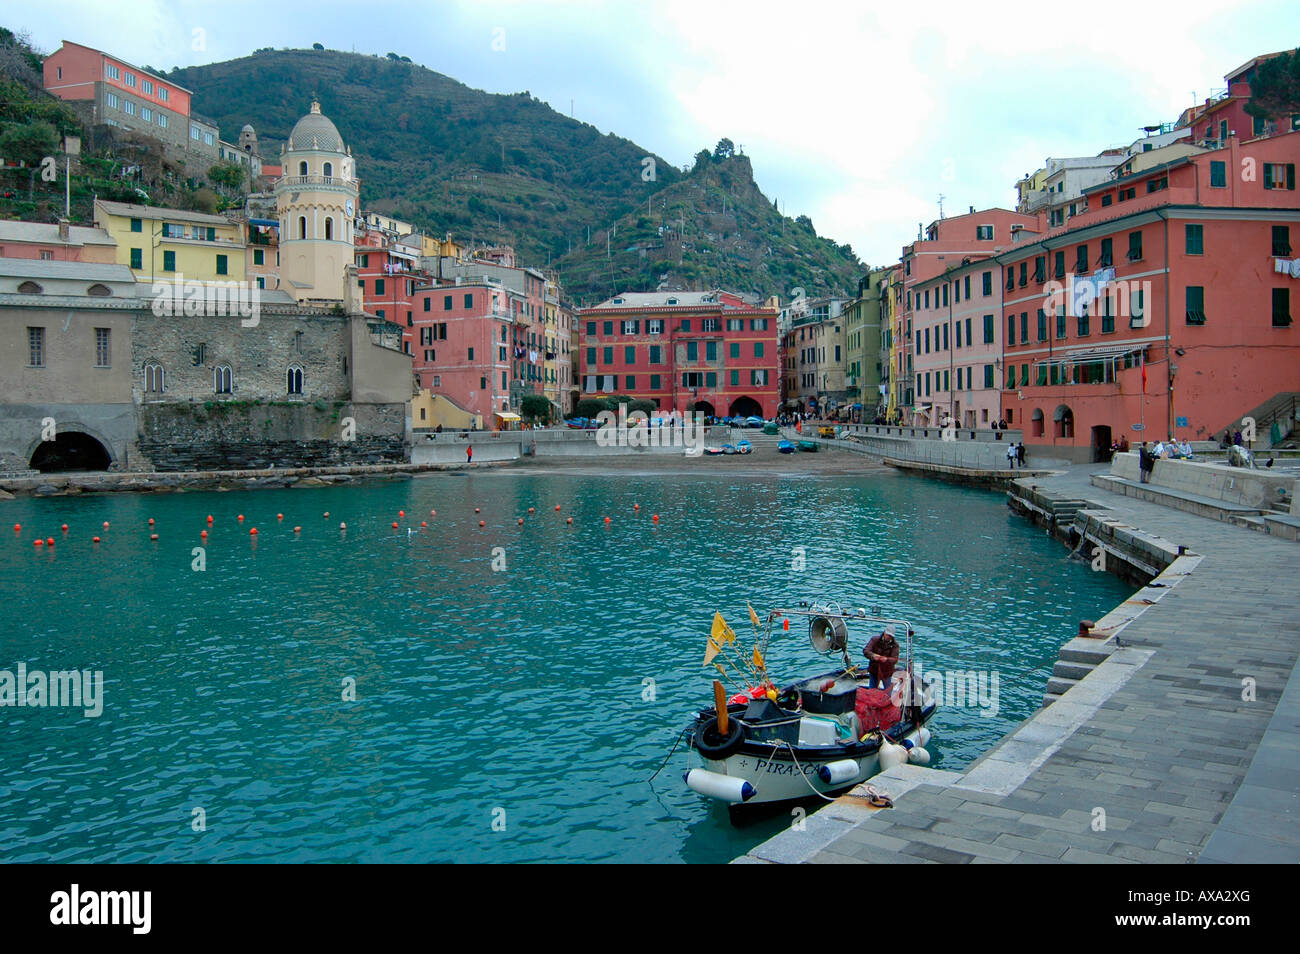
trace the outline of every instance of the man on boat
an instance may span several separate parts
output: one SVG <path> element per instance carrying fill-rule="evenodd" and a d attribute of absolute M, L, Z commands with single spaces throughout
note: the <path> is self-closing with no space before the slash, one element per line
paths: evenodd
<path fill-rule="evenodd" d="M 895 630 L 893 624 L 888 624 L 880 635 L 872 639 L 863 650 L 863 654 L 869 661 L 869 688 L 884 688 L 892 677 L 899 658 L 899 647 L 895 639 Z"/>

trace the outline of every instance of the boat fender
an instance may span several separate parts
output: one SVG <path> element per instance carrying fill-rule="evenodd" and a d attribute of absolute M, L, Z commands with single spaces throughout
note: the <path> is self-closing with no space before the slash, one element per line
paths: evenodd
<path fill-rule="evenodd" d="M 902 746 L 893 743 L 886 738 L 882 738 L 879 754 L 879 763 L 881 770 L 885 771 L 906 762 L 908 758 L 907 750 Z"/>
<path fill-rule="evenodd" d="M 702 795 L 727 801 L 733 803 L 744 803 L 756 795 L 756 790 L 750 782 L 740 778 L 728 776 L 700 768 L 694 768 L 685 773 L 683 777 L 688 787 Z"/>
<path fill-rule="evenodd" d="M 818 776 L 821 781 L 828 784 L 839 784 L 847 782 L 857 777 L 860 773 L 860 768 L 857 762 L 851 758 L 823 764 L 818 770 Z"/>
<path fill-rule="evenodd" d="M 741 746 L 744 732 L 743 727 L 738 720 L 732 719 L 728 720 L 727 733 L 719 732 L 717 717 L 711 717 L 700 724 L 694 735 L 693 745 L 703 758 L 712 761 L 723 761 L 736 752 Z"/>
<path fill-rule="evenodd" d="M 925 727 L 920 727 L 917 732 L 917 743 L 923 747 L 927 746 L 931 738 L 931 731 Z"/>
<path fill-rule="evenodd" d="M 908 749 L 908 760 L 910 763 L 924 766 L 930 764 L 930 756 L 927 750 L 919 745 L 915 745 Z"/>

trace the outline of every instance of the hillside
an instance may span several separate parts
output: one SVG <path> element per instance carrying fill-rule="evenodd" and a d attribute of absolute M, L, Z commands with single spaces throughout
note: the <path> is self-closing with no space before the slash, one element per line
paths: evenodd
<path fill-rule="evenodd" d="M 315 95 L 357 157 L 364 206 L 464 240 L 483 240 L 513 244 L 522 262 L 558 268 L 568 293 L 579 301 L 603 298 L 613 289 L 723 286 L 750 294 L 787 296 L 796 284 L 812 294 L 852 289 L 863 267 L 850 250 L 815 236 L 808 221 L 783 220 L 754 183 L 746 157 L 699 159 L 688 174 L 633 142 L 562 115 L 528 94 L 498 95 L 481 92 L 416 64 L 397 59 L 323 50 L 265 50 L 237 60 L 172 70 L 167 76 L 194 91 L 194 111 L 220 124 L 223 138 L 234 141 L 245 122 L 255 125 L 265 158 L 274 163 L 280 144 Z M 654 158 L 655 181 L 643 181 L 644 158 Z M 610 257 L 606 257 L 605 229 L 611 225 Z"/>

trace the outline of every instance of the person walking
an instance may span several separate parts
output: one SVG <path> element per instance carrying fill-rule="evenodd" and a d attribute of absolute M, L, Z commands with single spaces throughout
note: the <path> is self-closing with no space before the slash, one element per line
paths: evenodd
<path fill-rule="evenodd" d="M 472 457 L 473 453 L 472 449 L 472 445 L 467 445 L 467 465 L 472 464 Z"/>
<path fill-rule="evenodd" d="M 1139 450 L 1139 459 L 1140 483 L 1144 484 L 1149 482 L 1150 474 L 1153 468 L 1154 459 L 1148 449 L 1146 441 L 1143 441 Z"/>
<path fill-rule="evenodd" d="M 1017 460 L 1019 465 L 1022 470 L 1026 465 L 1026 453 L 1025 446 L 1022 441 L 1017 444 L 1016 449 Z"/>
<path fill-rule="evenodd" d="M 1014 442 L 1013 442 L 1008 445 L 1006 453 L 1008 461 L 1009 469 L 1015 469 L 1016 459 L 1017 461 L 1016 446 Z"/>

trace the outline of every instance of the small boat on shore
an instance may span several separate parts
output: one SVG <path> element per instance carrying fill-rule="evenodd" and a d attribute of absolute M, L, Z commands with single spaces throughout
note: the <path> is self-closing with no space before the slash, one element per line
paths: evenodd
<path fill-rule="evenodd" d="M 723 444 L 721 450 L 724 455 L 733 455 L 737 453 L 737 449 L 736 446 L 729 443 Z"/>
<path fill-rule="evenodd" d="M 737 443 L 735 450 L 737 454 L 750 454 L 753 450 L 753 445 L 748 439 L 742 439 Z"/>
<path fill-rule="evenodd" d="M 721 680 L 714 680 L 714 706 L 700 710 L 687 728 L 689 747 L 701 757 L 704 766 L 688 769 L 683 777 L 687 786 L 702 796 L 728 803 L 735 821 L 740 806 L 797 801 L 813 796 L 832 797 L 903 761 L 928 765 L 930 732 L 926 725 L 936 711 L 935 689 L 914 676 L 910 624 L 861 609 L 844 609 L 834 603 L 801 602 L 797 607 L 772 609 L 763 623 L 750 607 L 756 642 L 749 657 L 735 646 L 735 634 L 716 613 L 705 658 L 727 679 L 727 668 L 714 661 L 722 657 L 732 665 L 731 679 L 742 678 L 749 687 L 728 698 Z M 821 655 L 842 654 L 842 666 L 777 688 L 766 671 L 766 651 L 778 620 L 780 631 L 789 631 L 791 618 L 806 619 L 811 646 Z M 849 659 L 847 625 L 851 620 L 906 633 L 905 653 L 900 653 L 897 670 L 881 685 Z"/>
<path fill-rule="evenodd" d="M 785 440 L 781 440 L 778 444 L 778 451 L 783 454 L 790 454 L 795 452 L 795 445 L 791 441 Z"/>
<path fill-rule="evenodd" d="M 798 450 L 802 452 L 817 452 L 819 448 L 818 443 L 814 441 L 800 441 L 798 444 Z"/>
<path fill-rule="evenodd" d="M 703 451 L 704 454 L 710 456 L 721 456 L 724 452 L 723 447 L 714 446 L 706 446 Z"/>

